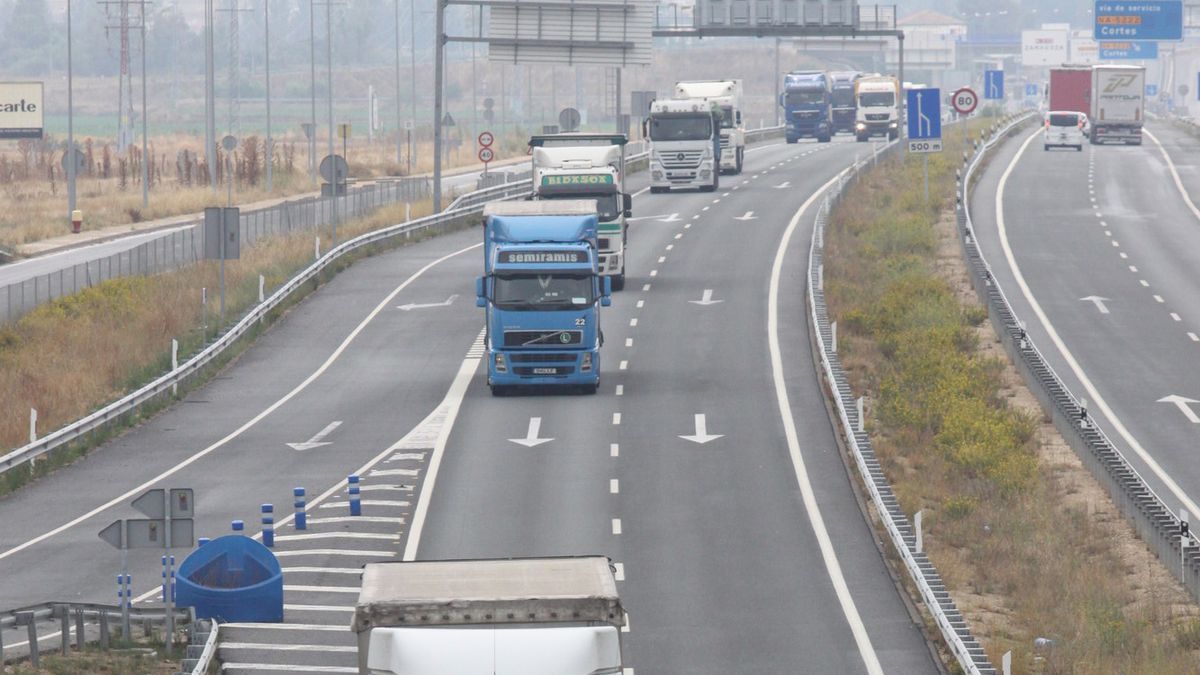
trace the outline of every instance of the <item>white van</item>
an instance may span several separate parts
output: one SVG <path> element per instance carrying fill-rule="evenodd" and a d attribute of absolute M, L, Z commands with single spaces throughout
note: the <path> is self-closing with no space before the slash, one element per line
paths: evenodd
<path fill-rule="evenodd" d="M 1044 140 L 1044 150 L 1048 150 L 1052 147 L 1074 147 L 1077 151 L 1081 151 L 1086 134 L 1087 118 L 1083 113 L 1072 111 L 1051 111 L 1045 115 Z"/>

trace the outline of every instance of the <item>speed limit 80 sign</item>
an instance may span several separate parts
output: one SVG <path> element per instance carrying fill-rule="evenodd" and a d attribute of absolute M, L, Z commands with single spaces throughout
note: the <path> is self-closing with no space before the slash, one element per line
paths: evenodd
<path fill-rule="evenodd" d="M 974 111 L 979 103 L 978 95 L 970 87 L 964 87 L 957 90 L 953 93 L 951 102 L 952 106 L 956 112 L 962 115 L 967 115 Z"/>

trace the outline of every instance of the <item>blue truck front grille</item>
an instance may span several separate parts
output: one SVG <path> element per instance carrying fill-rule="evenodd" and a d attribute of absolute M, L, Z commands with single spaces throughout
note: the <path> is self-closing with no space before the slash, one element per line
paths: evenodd
<path fill-rule="evenodd" d="M 554 330 L 552 331 L 505 331 L 503 343 L 505 347 L 518 347 L 525 346 L 539 348 L 543 348 L 556 345 L 579 345 L 582 341 L 582 331 L 573 331 L 569 330 L 563 331 Z"/>
<path fill-rule="evenodd" d="M 541 363 L 564 362 L 574 363 L 577 359 L 577 355 L 572 353 L 514 353 L 508 356 L 510 362 L 519 363 Z"/>

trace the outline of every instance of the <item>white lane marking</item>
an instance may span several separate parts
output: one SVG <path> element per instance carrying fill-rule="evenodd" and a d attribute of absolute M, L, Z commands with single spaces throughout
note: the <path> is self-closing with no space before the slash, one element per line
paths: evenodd
<path fill-rule="evenodd" d="M 483 244 L 475 244 L 443 256 L 425 265 L 389 293 L 351 332 L 326 360 L 316 370 L 289 392 L 245 423 L 224 437 L 165 471 L 101 505 L 59 526 L 0 553 L 0 561 L 30 547 L 77 525 L 117 505 L 150 488 L 222 447 L 238 437 L 303 391 L 330 368 L 371 321 L 388 307 L 397 295 L 431 268 L 460 254 L 479 248 Z"/>
<path fill-rule="evenodd" d="M 610 446 L 610 457 L 619 457 L 619 444 L 613 443 Z"/>
<path fill-rule="evenodd" d="M 1200 221 L 1200 211 L 1194 203 L 1184 186 L 1174 164 L 1162 143 L 1158 140 L 1156 136 L 1148 130 L 1143 129 L 1143 131 L 1158 147 L 1165 161 L 1172 176 L 1175 186 L 1189 209 L 1196 218 Z"/>
<path fill-rule="evenodd" d="M 1138 269 L 1136 266 L 1130 265 L 1129 270 L 1134 273 L 1138 273 Z"/>
<path fill-rule="evenodd" d="M 284 604 L 284 610 L 301 611 L 332 612 L 354 612 L 356 607 L 350 606 L 312 605 L 300 605 Z"/>
<path fill-rule="evenodd" d="M 621 412 L 614 412 L 612 415 L 612 425 L 621 425 Z"/>
<path fill-rule="evenodd" d="M 622 534 L 622 524 L 620 518 L 612 518 L 612 535 L 618 535 Z"/>
<path fill-rule="evenodd" d="M 312 573 L 321 574 L 325 573 L 338 574 L 350 574 L 359 575 L 363 572 L 362 568 L 346 568 L 324 567 L 300 566 L 298 567 L 284 567 L 280 570 L 285 574 L 297 574 Z"/>
<path fill-rule="evenodd" d="M 649 291 L 651 288 L 651 283 L 647 283 L 643 285 L 642 291 L 645 292 Z"/>
<path fill-rule="evenodd" d="M 626 360 L 621 360 L 619 364 L 619 370 L 627 370 L 628 366 L 628 361 Z"/>
<path fill-rule="evenodd" d="M 364 506 L 408 507 L 412 504 L 408 501 L 388 500 L 376 500 L 364 499 L 359 502 Z M 349 500 L 345 501 L 334 501 L 322 503 L 318 508 L 322 509 L 339 508 L 347 508 L 349 504 Z"/>
<path fill-rule="evenodd" d="M 344 626 L 337 626 L 325 624 L 268 623 L 242 622 L 221 624 L 221 628 L 226 629 L 254 629 L 273 630 L 296 631 L 317 631 L 342 632 L 348 629 Z M 353 571 L 361 575 L 362 569 L 357 569 Z"/>
<path fill-rule="evenodd" d="M 1111 237 L 1113 236 L 1111 231 L 1107 231 L 1107 229 L 1105 232 L 1106 236 Z"/>
<path fill-rule="evenodd" d="M 665 250 L 669 251 L 673 250 L 674 246 L 674 244 L 668 244 L 665 248 Z"/>
<path fill-rule="evenodd" d="M 678 240 L 682 238 L 683 234 L 681 233 L 677 233 L 674 235 L 674 239 Z M 689 229 L 691 225 L 685 225 L 685 229 Z"/>
<path fill-rule="evenodd" d="M 391 491 L 412 492 L 413 486 L 409 485 L 400 485 L 381 484 L 377 485 L 360 485 L 360 492 L 379 491 Z"/>
<path fill-rule="evenodd" d="M 996 217 L 1002 249 L 1018 286 L 1049 337 L 1097 407 L 1117 432 L 1175 497 L 1192 513 L 1200 513 L 1200 507 L 1158 463 L 1125 426 L 1107 403 L 1061 338 L 1032 292 L 1020 270 L 1008 240 L 1004 215 L 1003 196 L 1007 181 L 1029 144 L 1037 137 L 1040 130 L 1028 137 L 1006 168 L 1000 180 L 995 203 Z M 1143 285 L 1149 285 L 1143 280 Z"/>
<path fill-rule="evenodd" d="M 634 327 L 638 325 L 638 320 L 636 317 L 630 319 L 630 327 Z"/>
<path fill-rule="evenodd" d="M 703 208 L 702 206 L 702 211 L 707 211 L 712 207 L 708 206 L 704 206 Z"/>
<path fill-rule="evenodd" d="M 658 270 L 651 270 L 650 275 L 652 277 L 656 277 L 658 273 Z"/>
<path fill-rule="evenodd" d="M 1165 301 L 1162 296 L 1156 294 L 1152 296 L 1157 303 L 1164 303 Z"/>
<path fill-rule="evenodd" d="M 1151 285 L 1144 279 L 1142 279 L 1138 282 L 1144 287 L 1148 287 Z"/>
<path fill-rule="evenodd" d="M 450 433 L 468 388 L 481 359 L 469 357 L 464 359 L 445 398 L 437 409 L 446 408 L 444 421 L 440 426 L 426 475 L 423 481 L 413 517 L 402 560 L 408 561 L 415 560 L 423 528 Z"/>
<path fill-rule="evenodd" d="M 1190 339 L 1195 342 L 1200 342 L 1200 336 L 1193 332 L 1188 332 L 1187 334 Z"/>
<path fill-rule="evenodd" d="M 623 385 L 618 384 L 620 385 L 616 385 L 615 391 L 615 395 L 617 396 L 621 396 L 624 394 Z"/>
<path fill-rule="evenodd" d="M 1128 255 L 1124 252 L 1120 252 L 1119 254 L 1122 259 L 1127 259 L 1128 257 Z"/>
<path fill-rule="evenodd" d="M 403 524 L 406 520 L 401 517 L 369 516 L 339 516 L 331 517 L 307 518 L 307 524 L 338 524 L 348 522 L 361 522 L 387 524 Z"/>
<path fill-rule="evenodd" d="M 222 671 L 233 670 L 253 672 L 258 671 L 278 671 L 298 674 L 303 673 L 336 673 L 357 674 L 361 671 L 356 667 L 332 666 L 302 666 L 282 664 L 224 662 L 221 667 Z M 345 630 L 344 626 L 339 630 Z"/>
<path fill-rule="evenodd" d="M 368 477 L 384 477 L 397 476 L 414 477 L 418 475 L 421 469 L 382 469 L 380 470 L 373 470 L 369 472 Z"/>
<path fill-rule="evenodd" d="M 326 592 L 333 593 L 359 593 L 362 589 L 358 586 L 328 586 L 306 585 L 292 585 L 286 584 L 282 587 L 285 592 L 302 593 L 322 593 Z"/>
<path fill-rule="evenodd" d="M 691 225 L 691 223 L 685 223 L 684 225 L 684 229 L 690 229 Z M 682 234 L 678 234 L 674 237 L 679 240 L 682 236 Z"/>
<path fill-rule="evenodd" d="M 730 192 L 726 192 L 722 194 L 722 197 L 726 197 L 730 196 Z"/>
<path fill-rule="evenodd" d="M 772 373 L 778 408 L 783 424 L 789 452 L 807 516 L 820 548 L 823 560 L 842 611 L 850 627 L 867 671 L 873 675 L 882 675 L 883 670 L 848 587 L 814 493 L 801 451 L 799 439 L 786 386 L 779 340 L 779 291 L 782 265 L 791 239 L 804 214 L 821 195 L 842 177 L 844 170 L 813 192 L 792 217 L 780 241 L 771 271 L 768 299 L 767 331 Z"/>
<path fill-rule="evenodd" d="M 619 479 L 610 479 L 610 484 L 609 486 L 610 494 L 619 494 Z"/>
<path fill-rule="evenodd" d="M 633 339 L 631 338 L 626 338 L 625 342 L 625 346 L 628 347 L 632 347 L 633 345 Z"/>
<path fill-rule="evenodd" d="M 329 424 L 307 441 L 294 443 L 287 443 L 288 446 L 297 451 L 304 451 L 332 444 L 322 440 L 339 427 L 344 422 L 340 421 L 334 421 Z"/>
<path fill-rule="evenodd" d="M 304 541 L 322 539 L 357 539 L 372 540 L 399 541 L 399 534 L 373 533 L 345 531 L 347 532 L 332 532 L 312 533 L 285 535 L 276 535 L 275 540 L 280 542 L 287 541 Z"/>
<path fill-rule="evenodd" d="M 1106 221 L 1102 220 L 1100 220 L 1100 225 L 1103 227 L 1108 227 Z"/>
<path fill-rule="evenodd" d="M 1181 318 L 1179 314 L 1173 312 L 1169 314 L 1173 320 L 1177 322 L 1181 322 Z"/>
<path fill-rule="evenodd" d="M 645 300 L 638 300 L 636 303 L 636 307 L 640 309 L 644 307 Z"/>
<path fill-rule="evenodd" d="M 375 558 L 390 557 L 392 554 L 386 551 L 378 550 L 325 549 L 302 549 L 304 550 L 274 551 L 275 557 L 295 557 L 318 556 L 353 556 Z M 155 592 L 161 592 L 160 588 Z"/>
<path fill-rule="evenodd" d="M 542 417 L 530 417 L 527 429 L 527 436 L 523 438 L 516 438 L 506 439 L 512 442 L 530 448 L 536 447 L 542 444 L 556 440 L 552 438 L 539 437 Z"/>
<path fill-rule="evenodd" d="M 698 213 L 697 215 L 692 216 L 692 220 L 696 220 L 700 217 Z"/>
<path fill-rule="evenodd" d="M 666 257 L 664 256 L 660 256 L 658 260 L 659 263 L 665 263 L 666 259 Z"/>
<path fill-rule="evenodd" d="M 340 653 L 356 653 L 358 650 L 357 646 L 306 645 L 261 643 L 244 643 L 236 642 L 228 643 L 222 642 L 221 650 L 239 650 L 288 651 L 306 651 Z M 297 670 L 303 670 L 303 666 L 297 666 Z M 358 592 L 357 587 L 353 592 Z"/>

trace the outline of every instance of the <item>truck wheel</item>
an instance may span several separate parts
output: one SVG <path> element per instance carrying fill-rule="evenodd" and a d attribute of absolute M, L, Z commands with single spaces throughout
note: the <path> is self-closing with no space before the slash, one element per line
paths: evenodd
<path fill-rule="evenodd" d="M 818 142 L 821 143 L 827 143 L 831 141 L 831 135 L 827 134 L 822 136 L 818 137 Z"/>
<path fill-rule="evenodd" d="M 650 186 L 650 193 L 655 194 L 663 193 L 668 191 L 668 187 Z"/>
<path fill-rule="evenodd" d="M 898 131 L 896 130 L 891 130 L 888 134 L 888 139 L 893 141 L 897 139 L 898 137 Z"/>
<path fill-rule="evenodd" d="M 599 382 L 594 384 L 588 384 L 580 386 L 580 392 L 584 395 L 594 395 L 598 392 Z"/>
<path fill-rule="evenodd" d="M 1076 148 L 1077 152 L 1081 152 L 1083 147 L 1081 143 L 1080 145 L 1077 145 Z"/>
<path fill-rule="evenodd" d="M 626 277 L 624 272 L 619 274 L 612 277 L 611 286 L 613 291 L 620 291 L 624 289 Z"/>

